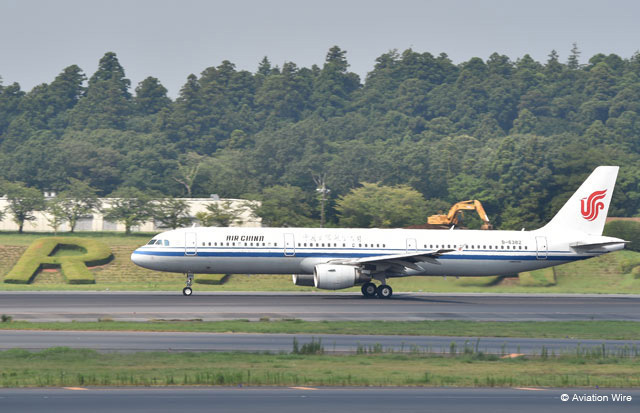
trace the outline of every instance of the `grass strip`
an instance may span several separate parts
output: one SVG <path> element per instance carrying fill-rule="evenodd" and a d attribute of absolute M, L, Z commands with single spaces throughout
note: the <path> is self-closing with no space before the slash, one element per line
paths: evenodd
<path fill-rule="evenodd" d="M 441 336 L 504 337 L 539 338 L 604 339 L 640 340 L 640 323 L 631 321 L 556 321 L 534 322 L 482 322 L 457 320 L 419 321 L 309 321 L 295 320 L 259 321 L 234 320 L 230 321 L 162 321 L 140 322 L 107 321 L 95 322 L 38 322 L 16 321 L 0 323 L 0 329 L 25 330 L 66 330 L 111 331 L 196 332 L 207 332 L 311 334 L 365 334 L 388 335 Z"/>
<path fill-rule="evenodd" d="M 513 387 L 518 386 L 579 387 L 586 386 L 640 388 L 640 358 L 567 356 L 505 359 L 480 353 L 454 356 L 414 354 L 371 354 L 341 355 L 311 354 L 197 353 L 144 352 L 127 354 L 114 353 L 100 354 L 92 350 L 74 350 L 67 348 L 54 348 L 37 352 L 16 349 L 0 352 L 0 387 L 91 386 L 241 385 L 262 386 L 415 386 Z"/>

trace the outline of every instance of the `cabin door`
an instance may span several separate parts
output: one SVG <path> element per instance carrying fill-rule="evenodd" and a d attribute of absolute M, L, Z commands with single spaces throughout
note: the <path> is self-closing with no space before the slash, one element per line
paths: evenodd
<path fill-rule="evenodd" d="M 406 239 L 406 253 L 412 253 L 417 252 L 417 247 L 416 240 L 414 239 L 408 239 L 410 238 Z"/>
<path fill-rule="evenodd" d="M 185 235 L 185 255 L 189 256 L 193 256 L 197 255 L 197 236 L 195 232 L 186 232 Z"/>
<path fill-rule="evenodd" d="M 536 236 L 537 260 L 545 260 L 547 259 L 548 251 L 547 241 L 546 237 L 542 236 Z"/>
<path fill-rule="evenodd" d="M 287 256 L 295 256 L 295 245 L 294 234 L 288 233 L 284 235 L 284 255 Z"/>

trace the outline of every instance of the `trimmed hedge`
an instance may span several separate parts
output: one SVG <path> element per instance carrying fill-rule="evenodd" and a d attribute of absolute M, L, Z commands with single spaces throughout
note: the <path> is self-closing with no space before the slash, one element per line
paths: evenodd
<path fill-rule="evenodd" d="M 556 281 L 555 272 L 553 268 L 549 267 L 547 268 L 541 269 L 528 272 L 524 272 L 519 274 L 519 282 L 521 286 L 544 287 L 552 286 L 556 285 Z"/>
<path fill-rule="evenodd" d="M 613 220 L 606 224 L 602 235 L 620 238 L 631 242 L 626 245 L 626 249 L 638 252 L 640 252 L 640 222 L 621 220 Z"/>
<path fill-rule="evenodd" d="M 226 283 L 230 278 L 230 274 L 199 274 L 193 278 L 195 283 L 211 285 L 222 285 Z"/>
<path fill-rule="evenodd" d="M 38 239 L 32 243 L 9 273 L 4 278 L 4 283 L 25 284 L 32 283 L 37 274 L 44 268 L 60 268 L 67 283 L 72 284 L 92 284 L 96 282 L 92 273 L 88 270 L 87 266 L 94 266 L 106 264 L 112 260 L 113 256 L 109 247 L 105 244 L 97 240 L 79 237 L 48 237 Z M 64 247 L 85 250 L 83 255 L 63 256 L 58 257 L 52 256 L 59 249 Z"/>

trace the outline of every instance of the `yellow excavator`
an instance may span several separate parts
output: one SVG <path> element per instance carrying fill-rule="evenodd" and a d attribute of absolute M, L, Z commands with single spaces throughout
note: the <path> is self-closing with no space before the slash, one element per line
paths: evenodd
<path fill-rule="evenodd" d="M 485 230 L 492 229 L 492 226 L 488 217 L 480 201 L 476 200 L 468 200 L 459 202 L 453 205 L 447 215 L 433 215 L 428 217 L 428 224 L 435 226 L 446 226 L 450 227 L 454 225 L 458 225 L 464 210 L 476 210 L 483 222 L 481 229 Z"/>

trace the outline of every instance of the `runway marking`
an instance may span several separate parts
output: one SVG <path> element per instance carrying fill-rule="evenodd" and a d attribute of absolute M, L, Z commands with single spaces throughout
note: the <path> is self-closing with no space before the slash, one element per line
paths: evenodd
<path fill-rule="evenodd" d="M 87 388 L 75 387 L 64 387 L 62 388 L 66 390 L 79 391 L 88 391 L 88 389 Z"/>
<path fill-rule="evenodd" d="M 305 387 L 295 386 L 297 387 L 289 387 L 290 389 L 301 390 L 318 390 L 317 388 Z"/>
<path fill-rule="evenodd" d="M 518 390 L 535 391 L 544 391 L 547 389 L 536 388 L 520 387 L 514 388 Z"/>

